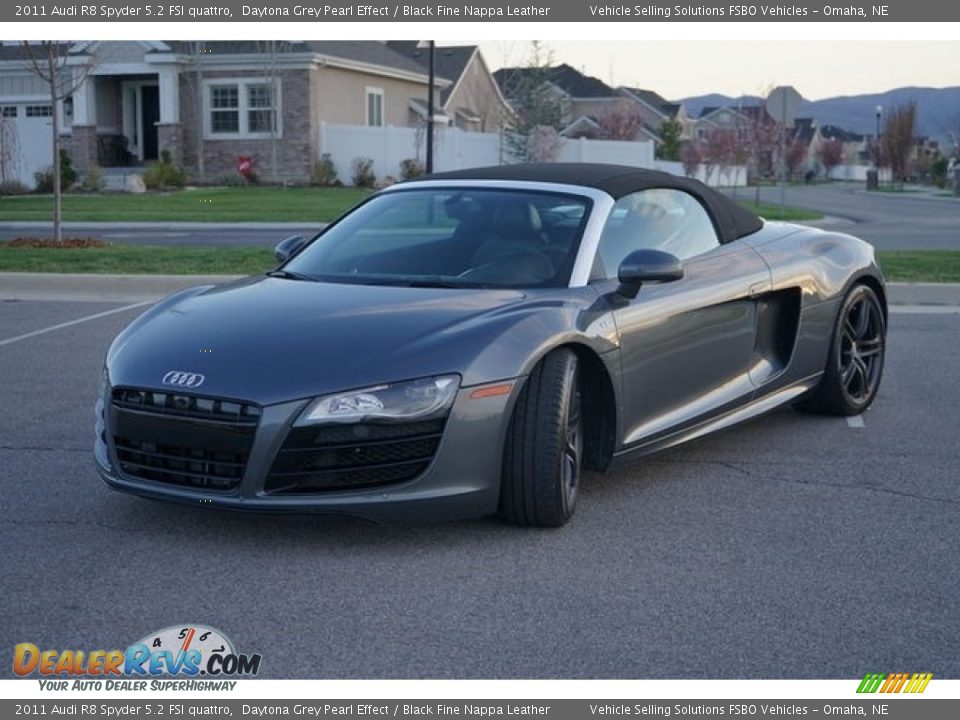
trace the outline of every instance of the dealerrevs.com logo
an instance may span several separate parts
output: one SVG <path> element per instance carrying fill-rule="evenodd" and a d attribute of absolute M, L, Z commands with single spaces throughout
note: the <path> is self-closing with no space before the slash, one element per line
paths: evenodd
<path fill-rule="evenodd" d="M 28 642 L 17 644 L 14 649 L 13 670 L 18 677 L 25 677 L 35 674 L 47 678 L 59 677 L 101 679 L 124 678 L 153 678 L 164 676 L 183 678 L 214 678 L 256 676 L 260 670 L 261 654 L 239 654 L 229 639 L 218 630 L 198 625 L 170 626 L 122 649 L 100 650 L 72 650 L 42 649 L 35 644 Z"/>

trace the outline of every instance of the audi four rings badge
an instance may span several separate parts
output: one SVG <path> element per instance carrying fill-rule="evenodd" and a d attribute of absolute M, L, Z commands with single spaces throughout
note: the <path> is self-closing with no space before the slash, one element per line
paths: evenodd
<path fill-rule="evenodd" d="M 200 386 L 205 380 L 205 376 L 201 374 L 182 371 L 170 371 L 165 374 L 162 379 L 162 383 L 165 385 L 187 388 L 195 388 Z"/>

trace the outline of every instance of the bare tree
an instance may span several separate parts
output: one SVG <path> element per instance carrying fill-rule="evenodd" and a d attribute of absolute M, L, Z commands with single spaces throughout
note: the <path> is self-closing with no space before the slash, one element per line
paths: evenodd
<path fill-rule="evenodd" d="M 10 182 L 19 179 L 20 154 L 19 141 L 16 124 L 9 118 L 0 116 L 0 183 Z"/>
<path fill-rule="evenodd" d="M 901 105 L 894 106 L 887 114 L 883 130 L 883 137 L 881 143 L 891 168 L 893 181 L 901 183 L 905 181 L 914 144 L 916 117 L 916 104 L 913 100 Z"/>
<path fill-rule="evenodd" d="M 960 110 L 948 115 L 942 125 L 943 131 L 950 143 L 950 154 L 960 159 Z"/>
<path fill-rule="evenodd" d="M 30 71 L 45 84 L 48 90 L 52 108 L 53 190 L 53 230 L 54 240 L 59 243 L 62 239 L 62 206 L 60 121 L 59 112 L 60 103 L 75 92 L 86 80 L 93 66 L 89 63 L 66 68 L 66 64 L 70 45 L 64 42 L 54 41 L 25 42 L 21 43 Z"/>
<path fill-rule="evenodd" d="M 784 163 L 787 173 L 787 179 L 794 179 L 803 166 L 807 156 L 807 145 L 800 138 L 796 138 L 786 146 L 784 158 Z"/>
<path fill-rule="evenodd" d="M 844 143 L 840 140 L 835 138 L 824 141 L 817 150 L 817 158 L 823 167 L 829 180 L 833 168 L 843 163 L 844 159 Z"/>
<path fill-rule="evenodd" d="M 694 177 L 703 159 L 703 149 L 699 140 L 692 140 L 681 147 L 679 155 L 684 168 L 684 172 L 687 177 Z"/>
<path fill-rule="evenodd" d="M 568 114 L 568 105 L 564 98 L 556 93 L 549 82 L 553 70 L 551 53 L 536 41 L 531 44 L 530 58 L 524 67 L 501 69 L 498 73 L 501 88 L 511 105 L 513 112 L 505 130 L 505 136 L 508 153 L 516 159 L 530 162 L 528 138 L 534 129 L 540 127 L 549 127 L 559 132 L 562 128 Z"/>
<path fill-rule="evenodd" d="M 206 49 L 204 41 L 193 41 L 187 43 L 187 65 L 188 71 L 184 73 L 190 96 L 190 115 L 180 119 L 184 123 L 189 123 L 189 130 L 195 156 L 196 177 L 202 183 L 205 179 L 203 116 L 203 59 Z"/>
<path fill-rule="evenodd" d="M 734 139 L 734 130 L 726 127 L 712 128 L 706 135 L 704 143 L 704 162 L 706 169 L 706 179 L 708 183 L 714 169 L 718 170 L 718 183 L 721 175 L 727 175 L 734 161 L 735 144 Z"/>
<path fill-rule="evenodd" d="M 637 135 L 644 127 L 644 122 L 640 112 L 631 109 L 618 108 L 607 112 L 597 118 L 599 127 L 598 136 L 603 139 L 623 141 L 632 141 L 636 139 Z"/>
<path fill-rule="evenodd" d="M 750 148 L 750 158 L 754 176 L 776 179 L 776 170 L 779 165 L 783 130 L 782 126 L 761 108 L 746 122 L 746 134 Z"/>

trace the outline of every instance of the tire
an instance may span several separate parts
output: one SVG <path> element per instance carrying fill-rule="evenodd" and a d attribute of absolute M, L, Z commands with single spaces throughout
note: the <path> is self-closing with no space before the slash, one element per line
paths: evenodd
<path fill-rule="evenodd" d="M 508 427 L 503 460 L 500 500 L 501 512 L 508 521 L 516 525 L 538 527 L 558 527 L 564 525 L 574 512 L 580 481 L 583 450 L 582 407 L 577 355 L 569 349 L 558 349 L 546 356 L 532 371 L 519 395 Z"/>
<path fill-rule="evenodd" d="M 798 406 L 801 410 L 823 414 L 846 416 L 859 414 L 865 411 L 875 399 L 881 380 L 885 355 L 886 337 L 886 326 L 883 308 L 875 291 L 867 285 L 859 284 L 850 290 L 842 303 L 836 319 L 824 374 L 819 384 Z"/>

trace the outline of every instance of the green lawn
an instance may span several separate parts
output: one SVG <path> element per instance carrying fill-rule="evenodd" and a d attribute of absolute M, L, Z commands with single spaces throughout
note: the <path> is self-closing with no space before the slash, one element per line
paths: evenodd
<path fill-rule="evenodd" d="M 788 206 L 782 207 L 778 204 L 766 203 L 757 203 L 752 201 L 742 200 L 738 200 L 738 203 L 744 207 L 768 220 L 797 221 L 814 220 L 823 219 L 823 214 L 819 212 L 805 209 Z"/>
<path fill-rule="evenodd" d="M 78 222 L 134 222 L 149 221 L 192 222 L 324 222 L 332 220 L 367 196 L 370 191 L 351 188 L 323 188 L 232 187 L 228 188 L 204 188 L 167 193 L 83 195 L 65 194 L 63 201 L 63 220 Z M 51 198 L 47 196 L 0 196 L 0 222 L 31 221 L 49 221 L 51 216 Z M 803 209 L 741 200 L 742 205 L 770 220 L 815 220 L 823 216 L 817 212 Z"/>
<path fill-rule="evenodd" d="M 272 251 L 266 248 L 232 247 L 227 248 L 207 247 L 121 245 L 99 248 L 44 248 L 10 247 L 5 243 L 0 243 L 0 271 L 17 272 L 140 274 L 250 274 L 262 272 L 276 265 Z"/>
<path fill-rule="evenodd" d="M 326 222 L 332 220 L 368 195 L 370 191 L 351 188 L 333 188 L 219 187 L 194 189 L 168 193 L 83 195 L 66 194 L 63 199 L 63 216 L 65 221 L 110 222 L 168 221 L 195 222 L 243 222 L 247 221 L 280 222 Z M 47 196 L 2 196 L 0 200 L 0 221 L 50 221 L 52 199 Z"/>
<path fill-rule="evenodd" d="M 0 243 L 0 271 L 24 272 L 203 274 L 250 274 L 262 272 L 276 265 L 272 253 L 266 248 L 115 245 L 110 247 L 81 249 L 10 247 L 5 243 Z M 879 251 L 879 260 L 888 280 L 915 282 L 960 282 L 960 251 Z"/>
<path fill-rule="evenodd" d="M 888 280 L 908 282 L 960 282 L 960 251 L 934 250 L 930 251 L 879 251 L 878 255 L 881 266 Z"/>

